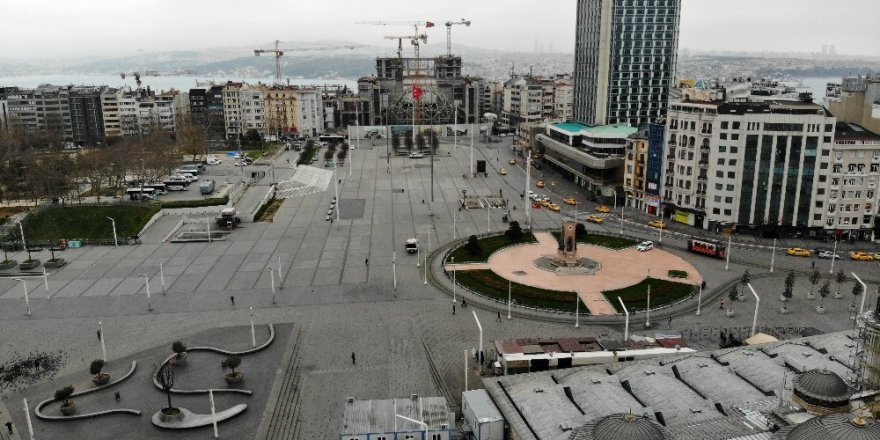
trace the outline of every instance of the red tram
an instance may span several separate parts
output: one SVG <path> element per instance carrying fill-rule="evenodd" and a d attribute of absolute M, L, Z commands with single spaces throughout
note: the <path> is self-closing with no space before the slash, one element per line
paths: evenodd
<path fill-rule="evenodd" d="M 716 242 L 693 239 L 688 239 L 688 250 L 692 252 L 704 255 L 721 259 L 726 258 L 726 247 L 722 244 Z"/>

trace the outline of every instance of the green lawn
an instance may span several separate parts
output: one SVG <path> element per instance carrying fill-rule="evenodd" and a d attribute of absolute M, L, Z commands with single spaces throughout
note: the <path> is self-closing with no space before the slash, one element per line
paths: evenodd
<path fill-rule="evenodd" d="M 575 293 L 542 289 L 511 282 L 511 294 L 514 301 L 518 304 L 526 306 L 553 309 L 569 312 L 575 312 Z M 506 302 L 508 298 L 508 280 L 489 270 L 470 270 L 466 271 L 457 271 L 455 277 L 458 283 L 485 296 L 501 300 Z M 580 307 L 581 314 L 588 313 L 587 307 Z"/>
<path fill-rule="evenodd" d="M 161 206 L 164 208 L 182 208 L 199 207 L 223 205 L 227 204 L 229 199 L 228 196 L 223 196 L 225 197 L 188 200 L 182 200 L 165 202 L 161 202 Z"/>
<path fill-rule="evenodd" d="M 619 312 L 623 312 L 617 297 L 621 298 L 629 311 L 640 310 L 644 310 L 647 306 L 646 296 L 648 283 L 650 283 L 651 289 L 651 305 L 652 309 L 670 303 L 674 302 L 691 294 L 694 290 L 694 286 L 686 284 L 673 282 L 654 278 L 650 278 L 637 284 L 621 289 L 602 292 L 610 304 Z"/>
<path fill-rule="evenodd" d="M 521 239 L 517 241 L 512 241 L 503 234 L 485 237 L 478 239 L 482 253 L 478 256 L 472 256 L 465 247 L 465 243 L 451 253 L 447 262 L 451 262 L 453 257 L 456 263 L 477 262 L 486 262 L 491 254 L 502 248 L 506 247 L 510 245 L 525 243 L 533 243 L 538 242 L 531 233 L 524 233 Z"/>
<path fill-rule="evenodd" d="M 136 235 L 153 215 L 159 211 L 159 204 L 116 204 L 104 206 L 70 206 L 49 208 L 41 211 L 35 211 L 27 216 L 23 224 L 28 243 L 53 243 L 60 239 L 113 239 L 113 233 L 111 221 L 107 217 L 115 219 L 118 237 L 128 237 Z"/>
<path fill-rule="evenodd" d="M 314 148 L 310 149 L 304 149 L 299 158 L 296 165 L 306 165 L 310 164 L 312 159 L 318 152 L 318 148 Z"/>
<path fill-rule="evenodd" d="M 581 243 L 598 246 L 609 248 L 615 250 L 623 249 L 637 244 L 637 241 L 626 238 L 605 235 L 589 232 L 586 238 L 581 238 L 577 241 Z M 558 243 L 561 239 L 561 232 L 557 231 L 552 232 Z"/>

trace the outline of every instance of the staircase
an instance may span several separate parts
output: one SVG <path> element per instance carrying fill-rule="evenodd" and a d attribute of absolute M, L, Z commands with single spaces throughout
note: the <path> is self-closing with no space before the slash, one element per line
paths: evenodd
<path fill-rule="evenodd" d="M 300 347 L 302 343 L 303 335 L 302 327 L 297 327 L 295 336 L 293 335 L 281 363 L 281 367 L 276 376 L 276 381 L 270 393 L 267 408 L 267 416 L 262 420 L 256 438 L 260 440 L 288 440 L 297 438 L 301 424 L 298 417 L 301 404 L 299 397 L 301 370 L 301 356 Z"/>
<path fill-rule="evenodd" d="M 333 172 L 306 165 L 296 167 L 296 171 L 290 180 L 279 183 L 276 188 L 276 198 L 286 198 L 297 197 L 325 191 L 328 187 L 333 178 Z"/>

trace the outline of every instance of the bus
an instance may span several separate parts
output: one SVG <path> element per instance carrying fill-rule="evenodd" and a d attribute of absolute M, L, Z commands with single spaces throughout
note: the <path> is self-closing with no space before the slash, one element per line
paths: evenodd
<path fill-rule="evenodd" d="M 155 192 L 157 194 L 165 194 L 167 191 L 166 184 L 164 183 L 151 183 L 144 186 L 146 188 L 152 188 Z"/>
<path fill-rule="evenodd" d="M 343 144 L 345 141 L 345 137 L 341 135 L 320 135 L 318 139 L 321 142 L 326 142 L 329 144 L 335 143 L 339 145 Z"/>
<path fill-rule="evenodd" d="M 712 241 L 693 239 L 689 239 L 687 242 L 689 251 L 695 253 L 721 259 L 726 258 L 726 247 L 722 244 Z"/>
<path fill-rule="evenodd" d="M 127 193 L 132 201 L 140 200 L 144 199 L 148 200 L 156 197 L 156 191 L 150 187 L 146 186 L 142 188 L 139 187 L 127 189 Z"/>

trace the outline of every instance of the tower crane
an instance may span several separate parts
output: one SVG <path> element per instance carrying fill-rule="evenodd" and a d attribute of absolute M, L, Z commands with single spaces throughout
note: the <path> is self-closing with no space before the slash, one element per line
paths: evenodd
<path fill-rule="evenodd" d="M 284 52 L 310 51 L 317 50 L 351 49 L 358 47 L 353 45 L 337 46 L 332 46 L 307 48 L 283 49 L 279 48 L 280 41 L 276 39 L 274 49 L 255 49 L 254 52 L 255 56 L 259 56 L 264 53 L 272 53 L 275 57 L 275 84 L 281 84 L 281 70 L 280 59 Z"/>
<path fill-rule="evenodd" d="M 422 34 L 420 35 L 398 36 L 386 36 L 383 38 L 393 40 L 398 40 L 398 58 L 402 58 L 402 41 L 406 39 L 410 41 L 413 46 L 414 46 L 415 58 L 419 59 L 419 52 L 420 40 L 423 44 L 427 43 L 427 34 Z"/>
<path fill-rule="evenodd" d="M 447 29 L 447 57 L 451 57 L 451 31 L 453 25 L 464 25 L 469 28 L 471 22 L 470 20 L 466 20 L 463 18 L 459 21 L 446 21 L 445 25 Z"/>

